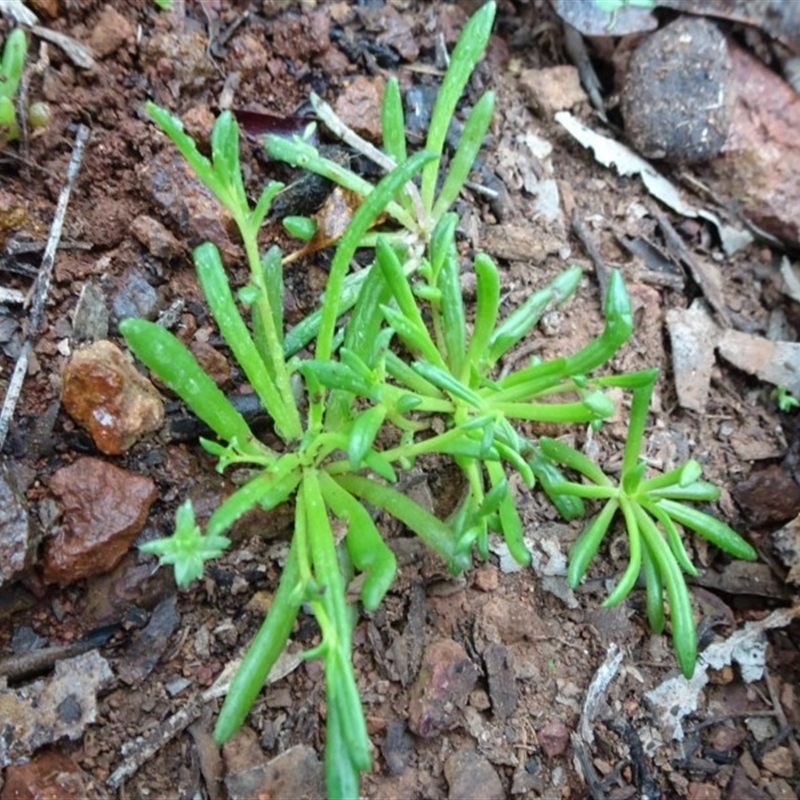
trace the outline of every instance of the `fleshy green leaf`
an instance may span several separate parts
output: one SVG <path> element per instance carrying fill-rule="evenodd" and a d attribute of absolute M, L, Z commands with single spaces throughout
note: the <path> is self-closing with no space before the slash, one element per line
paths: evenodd
<path fill-rule="evenodd" d="M 180 587 L 185 588 L 194 580 L 202 576 L 205 561 L 219 557 L 230 544 L 230 539 L 221 535 L 204 536 L 195 521 L 193 505 L 190 500 L 186 500 L 177 510 L 175 530 L 172 536 L 148 542 L 141 546 L 142 551 L 157 555 L 162 565 L 173 565 L 176 582 Z"/>

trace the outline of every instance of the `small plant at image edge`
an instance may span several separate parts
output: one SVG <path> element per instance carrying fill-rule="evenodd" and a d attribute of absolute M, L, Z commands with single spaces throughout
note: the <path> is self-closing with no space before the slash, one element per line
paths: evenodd
<path fill-rule="evenodd" d="M 646 9 L 650 10 L 655 8 L 657 4 L 657 0 L 593 0 L 596 6 L 602 11 L 611 15 L 611 17 L 606 29 L 609 33 L 613 33 L 620 10 L 627 7 Z"/>
<path fill-rule="evenodd" d="M 647 617 L 652 630 L 660 634 L 665 628 L 664 587 L 669 601 L 673 644 L 683 675 L 692 677 L 697 657 L 697 638 L 690 598 L 683 575 L 698 576 L 684 546 L 678 527 L 688 528 L 737 558 L 754 561 L 757 557 L 755 549 L 727 525 L 714 517 L 691 506 L 686 502 L 709 502 L 718 499 L 720 492 L 714 485 L 701 480 L 702 468 L 695 459 L 656 477 L 646 478 L 646 462 L 639 460 L 648 407 L 657 374 L 655 369 L 621 376 L 597 379 L 597 384 L 624 387 L 633 391 L 629 426 L 619 481 L 615 483 L 590 459 L 575 449 L 549 437 L 541 437 L 538 442 L 542 452 L 553 461 L 574 470 L 586 479 L 586 483 L 558 480 L 551 485 L 551 491 L 564 495 L 604 501 L 603 509 L 586 527 L 573 546 L 569 555 L 568 582 L 573 588 L 579 584 L 617 513 L 621 513 L 627 530 L 629 549 L 629 564 L 603 605 L 612 606 L 619 603 L 630 593 L 641 573 L 645 580 Z"/>
<path fill-rule="evenodd" d="M 421 173 L 422 200 L 431 164 L 439 168 L 442 150 L 402 155 L 394 144 L 395 166 L 374 186 L 364 187 L 362 202 L 336 248 L 320 310 L 289 331 L 284 332 L 282 258 L 277 247 L 260 253 L 257 234 L 280 185 L 268 183 L 253 207 L 247 200 L 240 170 L 238 129 L 231 113 L 222 113 L 212 131 L 210 160 L 201 154 L 176 118 L 152 104 L 147 109 L 237 223 L 251 276 L 234 297 L 215 245 L 206 242 L 193 252 L 198 279 L 221 334 L 273 422 L 282 446 L 277 451 L 256 438 L 241 415 L 178 339 L 155 323 L 129 318 L 119 326 L 132 351 L 214 431 L 218 438 L 200 443 L 218 459 L 218 469 L 247 464 L 253 475 L 214 511 L 202 532 L 188 501 L 178 509 L 174 535 L 143 546 L 173 568 L 182 587 L 201 574 L 205 560 L 218 556 L 230 544 L 224 534 L 251 507 L 271 508 L 294 499 L 294 532 L 275 598 L 231 685 L 215 729 L 215 739 L 225 741 L 239 728 L 285 645 L 302 606 L 310 608 L 320 628 L 320 643 L 304 655 L 323 661 L 326 690 L 326 784 L 330 797 L 358 797 L 359 774 L 371 768 L 369 742 L 351 658 L 356 610 L 346 591 L 360 572 L 359 601 L 368 612 L 378 607 L 396 573 L 396 561 L 373 519 L 370 507 L 389 512 L 439 553 L 454 573 L 470 568 L 473 551 L 486 558 L 490 532 L 499 532 L 520 564 L 530 560 L 506 471 L 513 469 L 530 489 L 538 481 L 566 519 L 584 514 L 583 498 L 605 498 L 606 504 L 571 553 L 570 581 L 579 581 L 618 507 L 622 510 L 631 544 L 631 563 L 610 599 L 618 603 L 631 588 L 629 574 L 646 574 L 650 622 L 658 629 L 655 588 L 666 585 L 675 631 L 694 635 L 685 587 L 674 563 L 690 573 L 691 563 L 676 556 L 679 525 L 688 527 L 748 558 L 754 554 L 733 531 L 684 503 L 712 499 L 716 489 L 700 481 L 696 463 L 648 480 L 638 459 L 654 372 L 592 378 L 631 334 L 632 320 L 626 290 L 618 272 L 609 280 L 603 334 L 577 353 L 545 362 L 533 362 L 498 378 L 497 362 L 536 325 L 544 312 L 567 299 L 576 288 L 582 271 L 572 267 L 500 320 L 500 276 L 492 260 L 479 253 L 473 263 L 477 286 L 474 323 L 467 327 L 455 238 L 456 216 L 426 201 L 430 213 L 412 236 L 373 233 L 375 222 L 394 204 L 414 203 L 411 179 Z M 581 454 L 550 439 L 530 440 L 518 433 L 518 421 L 598 424 L 615 410 L 604 389 L 610 385 L 634 390 L 634 405 L 622 479 L 618 487 Z M 448 519 L 440 519 L 397 489 L 398 475 L 429 453 L 452 458 L 464 474 L 464 495 Z M 348 284 L 347 272 L 357 247 L 374 246 L 374 264 Z M 471 64 L 459 92 L 480 55 L 463 49 L 458 41 L 449 69 L 464 72 L 458 53 Z M 489 2 L 464 29 L 472 36 L 477 16 L 488 38 L 495 6 Z M 675 642 L 682 670 L 690 675 L 695 651 Z M 585 475 L 590 484 L 567 481 L 557 464 Z M 664 527 L 667 543 L 640 519 L 642 514 Z M 313 358 L 301 350 L 313 340 Z M 469 170 L 452 193 L 454 200 Z"/>
<path fill-rule="evenodd" d="M 15 106 L 15 96 L 22 76 L 27 50 L 27 41 L 24 31 L 20 28 L 14 28 L 6 38 L 0 63 L 0 146 L 18 138 L 20 134 L 20 129 Z"/>

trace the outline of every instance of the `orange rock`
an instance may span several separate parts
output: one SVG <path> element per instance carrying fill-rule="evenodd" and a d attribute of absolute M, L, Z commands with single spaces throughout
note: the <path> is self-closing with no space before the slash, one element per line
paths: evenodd
<path fill-rule="evenodd" d="M 376 142 L 381 140 L 380 111 L 385 83 L 382 77 L 368 78 L 364 76 L 358 76 L 347 86 L 342 94 L 337 98 L 334 109 L 339 118 L 363 137 Z"/>
<path fill-rule="evenodd" d="M 164 421 L 164 409 L 160 396 L 149 380 L 139 374 L 119 348 L 109 341 L 102 340 L 74 353 L 64 370 L 61 399 L 66 410 L 74 420 L 87 429 L 101 452 L 111 455 L 120 454 L 132 446 L 141 436 L 159 429 Z"/>
<path fill-rule="evenodd" d="M 720 156 L 697 171 L 717 196 L 730 198 L 738 203 L 747 218 L 770 233 L 796 245 L 800 242 L 800 186 L 796 178 L 800 171 L 800 99 L 787 83 L 758 60 L 734 44 L 728 44 L 734 72 L 733 84 L 738 94 L 734 107 L 730 132 Z"/>
<path fill-rule="evenodd" d="M 89 795 L 89 788 L 86 777 L 72 759 L 62 754 L 52 751 L 44 751 L 36 754 L 29 763 L 8 766 L 5 771 L 5 782 L 0 793 L 0 800 L 56 800 L 81 800 Z"/>
<path fill-rule="evenodd" d="M 50 480 L 50 490 L 60 501 L 63 511 L 63 522 L 46 545 L 43 563 L 44 580 L 48 583 L 58 583 L 63 586 L 86 577 L 107 572 L 113 568 L 128 550 L 136 537 L 145 525 L 150 507 L 158 495 L 155 483 L 148 477 L 134 474 L 94 458 L 84 457 L 69 466 L 59 469 Z"/>

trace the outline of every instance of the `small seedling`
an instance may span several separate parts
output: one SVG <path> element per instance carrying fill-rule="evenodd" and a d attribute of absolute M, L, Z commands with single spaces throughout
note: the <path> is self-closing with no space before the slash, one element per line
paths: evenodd
<path fill-rule="evenodd" d="M 21 133 L 15 106 L 15 96 L 22 76 L 27 50 L 27 41 L 24 31 L 20 28 L 16 28 L 9 33 L 6 39 L 0 64 L 0 145 L 17 139 Z"/>
<path fill-rule="evenodd" d="M 773 395 L 774 398 L 780 411 L 787 413 L 799 407 L 800 407 L 800 402 L 786 387 L 780 386 L 774 390 Z"/>

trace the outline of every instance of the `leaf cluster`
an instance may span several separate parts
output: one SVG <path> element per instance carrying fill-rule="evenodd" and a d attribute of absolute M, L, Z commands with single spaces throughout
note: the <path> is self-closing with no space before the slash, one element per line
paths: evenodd
<path fill-rule="evenodd" d="M 697 656 L 697 636 L 690 599 L 684 576 L 697 577 L 698 573 L 687 553 L 680 534 L 680 527 L 694 531 L 726 552 L 740 559 L 753 560 L 758 556 L 755 549 L 727 525 L 714 517 L 687 504 L 717 500 L 720 492 L 714 485 L 701 480 L 702 468 L 696 460 L 690 460 L 679 467 L 654 477 L 646 478 L 646 463 L 639 459 L 648 407 L 657 373 L 654 369 L 601 379 L 600 383 L 631 389 L 633 394 L 628 434 L 619 481 L 615 483 L 590 459 L 575 449 L 548 437 L 539 438 L 539 446 L 546 457 L 580 474 L 587 482 L 557 480 L 551 484 L 551 491 L 562 495 L 603 501 L 602 509 L 585 528 L 573 546 L 569 558 L 568 581 L 573 588 L 579 584 L 617 514 L 621 512 L 628 536 L 629 560 L 626 569 L 605 601 L 604 606 L 614 606 L 628 597 L 641 573 L 645 580 L 647 617 L 652 630 L 660 634 L 665 628 L 664 595 L 665 587 L 669 604 L 673 643 L 679 665 L 686 678 L 693 675 Z"/>

